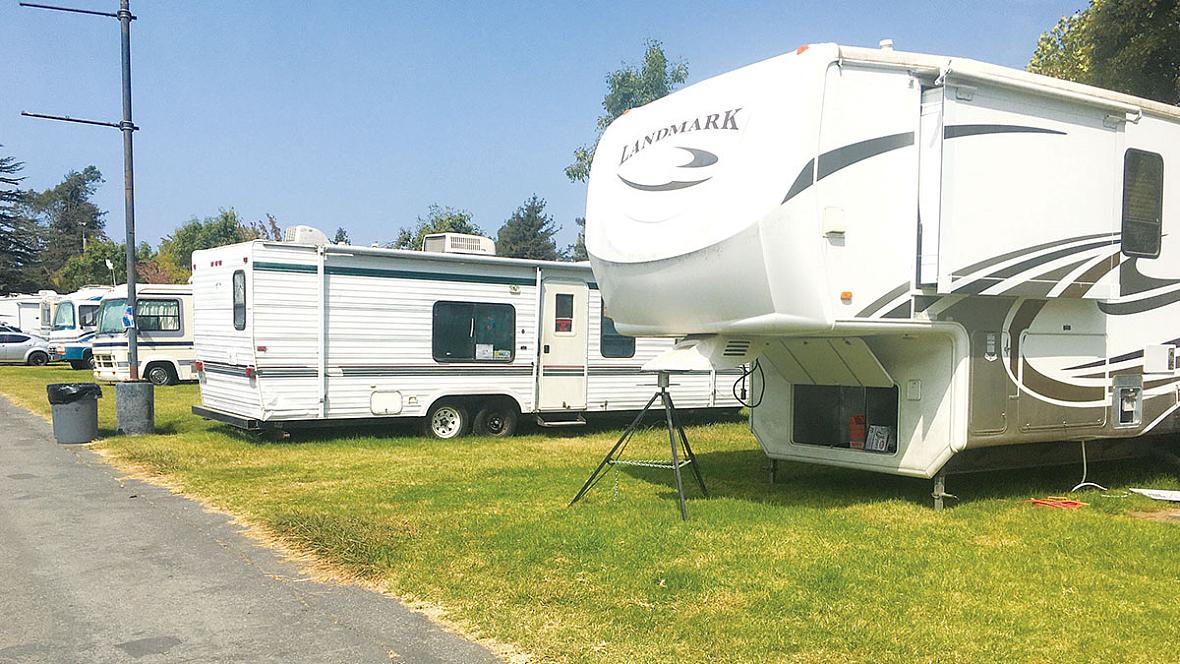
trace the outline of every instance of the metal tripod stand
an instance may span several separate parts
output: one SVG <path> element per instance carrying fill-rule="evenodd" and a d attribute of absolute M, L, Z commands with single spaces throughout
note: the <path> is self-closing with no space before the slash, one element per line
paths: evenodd
<path fill-rule="evenodd" d="M 616 465 L 671 469 L 674 475 L 682 519 L 687 521 L 687 514 L 681 469 L 686 466 L 690 468 L 704 495 L 708 495 L 696 459 L 676 412 L 673 400 L 667 389 L 670 383 L 669 372 L 659 371 L 658 376 L 658 390 L 630 424 L 572 500 L 570 506 L 577 502 L 612 468 Z M 645 416 L 658 398 L 662 402 L 667 426 L 671 451 L 671 461 L 625 460 L 620 458 L 628 442 L 639 429 Z"/>

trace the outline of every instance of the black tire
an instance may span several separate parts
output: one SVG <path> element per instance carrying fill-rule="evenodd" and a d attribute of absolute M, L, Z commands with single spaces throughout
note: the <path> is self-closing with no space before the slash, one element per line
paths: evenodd
<path fill-rule="evenodd" d="M 69 360 L 69 364 L 72 370 L 82 370 L 90 368 L 89 363 L 85 360 Z"/>
<path fill-rule="evenodd" d="M 83 362 L 85 369 L 94 370 L 96 367 L 96 362 L 91 351 L 87 350 L 84 355 Z"/>
<path fill-rule="evenodd" d="M 496 437 L 505 437 L 512 436 L 516 431 L 519 413 L 514 403 L 507 400 L 496 400 L 487 403 L 480 409 L 474 420 L 474 429 L 477 435 Z"/>
<path fill-rule="evenodd" d="M 464 436 L 470 429 L 470 419 L 467 409 L 459 403 L 450 401 L 441 401 L 434 404 L 429 410 L 423 421 L 423 428 L 425 434 L 434 438 L 448 440 Z"/>
<path fill-rule="evenodd" d="M 144 377 L 150 382 L 157 386 L 169 386 L 177 383 L 177 377 L 175 371 L 171 365 L 167 364 L 152 364 L 147 367 Z"/>
<path fill-rule="evenodd" d="M 44 366 L 48 364 L 49 358 L 47 353 L 40 351 L 35 351 L 28 356 L 27 363 L 30 366 Z"/>

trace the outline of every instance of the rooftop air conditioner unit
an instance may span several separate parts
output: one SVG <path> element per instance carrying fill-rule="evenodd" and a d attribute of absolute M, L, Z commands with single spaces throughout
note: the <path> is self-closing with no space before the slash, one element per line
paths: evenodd
<path fill-rule="evenodd" d="M 495 242 L 489 238 L 471 234 L 449 233 L 437 233 L 424 236 L 422 251 L 441 253 L 485 255 L 495 256 Z"/>
<path fill-rule="evenodd" d="M 326 235 L 321 231 L 313 227 L 302 225 L 295 225 L 285 229 L 283 241 L 287 243 L 291 243 L 315 245 L 326 245 L 330 243 Z"/>

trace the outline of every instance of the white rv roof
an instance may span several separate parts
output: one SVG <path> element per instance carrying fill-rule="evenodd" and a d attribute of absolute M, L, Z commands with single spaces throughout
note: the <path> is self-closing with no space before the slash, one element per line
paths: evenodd
<path fill-rule="evenodd" d="M 164 294 L 183 295 L 192 293 L 192 286 L 188 284 L 147 284 L 137 283 L 136 287 L 137 295 L 160 295 Z M 111 290 L 104 295 L 104 299 L 125 298 L 127 293 L 127 284 L 121 284 Z"/>
<path fill-rule="evenodd" d="M 541 267 L 549 269 L 591 270 L 589 261 L 572 262 L 548 261 L 468 254 L 451 254 L 410 250 L 344 245 L 324 245 L 325 253 L 331 255 L 353 255 L 386 256 L 428 261 L 483 264 L 519 267 Z M 311 245 L 263 240 L 252 240 L 250 244 L 260 244 L 285 247 L 299 246 L 314 249 L 316 245 Z"/>
<path fill-rule="evenodd" d="M 928 71 L 933 74 L 964 78 L 973 78 L 1051 95 L 1069 97 L 1079 101 L 1111 102 L 1116 108 L 1122 106 L 1128 111 L 1141 110 L 1146 113 L 1180 120 L 1180 108 L 1163 103 L 1092 86 L 1067 81 L 1025 71 L 986 63 L 970 59 L 877 48 L 854 47 L 837 45 L 841 60 L 882 64 Z"/>

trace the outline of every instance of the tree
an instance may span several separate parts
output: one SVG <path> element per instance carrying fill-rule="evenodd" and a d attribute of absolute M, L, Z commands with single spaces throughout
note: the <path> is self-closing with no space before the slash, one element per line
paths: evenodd
<path fill-rule="evenodd" d="M 556 245 L 554 236 L 559 229 L 553 225 L 552 217 L 544 213 L 546 202 L 534 194 L 512 215 L 498 231 L 496 243 L 498 255 L 510 257 L 540 260 L 558 260 L 562 257 Z"/>
<path fill-rule="evenodd" d="M 46 276 L 53 274 L 62 268 L 69 258 L 81 255 L 88 242 L 106 239 L 103 229 L 105 212 L 100 209 L 90 200 L 103 180 L 100 170 L 93 166 L 88 166 L 80 172 L 72 171 L 57 186 L 39 193 L 29 193 L 26 199 L 30 217 L 37 220 L 44 227 L 45 247 L 41 255 L 41 265 Z"/>
<path fill-rule="evenodd" d="M 259 220 L 243 225 L 253 237 L 250 239 L 260 239 L 276 241 L 283 241 L 283 233 L 275 217 L 271 213 L 266 213 L 266 221 Z"/>
<path fill-rule="evenodd" d="M 619 69 L 607 75 L 606 80 L 608 90 L 601 105 L 605 112 L 598 117 L 595 145 L 609 124 L 628 110 L 648 103 L 667 95 L 688 79 L 688 66 L 684 61 L 669 62 L 662 45 L 658 40 L 649 40 L 646 44 L 642 68 L 625 64 Z M 588 178 L 595 148 L 584 146 L 575 149 L 573 163 L 565 168 L 565 173 L 571 181 L 585 182 Z"/>
<path fill-rule="evenodd" d="M 339 244 L 351 244 L 348 232 L 342 227 L 337 227 L 332 243 Z"/>
<path fill-rule="evenodd" d="M 1180 3 L 1175 0 L 1093 0 L 1087 9 L 1061 19 L 1049 32 L 1042 34 L 1028 66 L 1029 71 L 1110 89 L 1170 104 L 1180 103 Z"/>
<path fill-rule="evenodd" d="M 66 262 L 53 276 L 52 281 L 58 292 L 71 292 L 89 284 L 110 284 L 112 280 L 112 270 L 105 265 L 109 260 L 114 267 L 114 280 L 119 283 L 125 282 L 126 266 L 125 244 L 113 242 L 107 239 L 99 239 L 88 243 L 86 250 L 80 254 L 70 257 Z M 146 243 L 141 243 L 137 250 L 137 261 L 148 263 L 153 257 L 151 247 Z"/>
<path fill-rule="evenodd" d="M 472 214 L 466 210 L 462 210 L 431 204 L 428 209 L 426 218 L 419 216 L 413 229 L 402 227 L 396 240 L 385 246 L 400 249 L 421 249 L 425 235 L 435 233 L 448 232 L 483 235 L 483 231 L 472 222 Z"/>
<path fill-rule="evenodd" d="M 584 261 L 588 260 L 588 255 L 585 245 L 585 227 L 586 221 L 584 217 L 575 218 L 575 223 L 579 229 L 575 243 L 569 246 L 566 251 L 569 260 L 574 261 Z"/>
<path fill-rule="evenodd" d="M 25 204 L 27 194 L 16 188 L 23 179 L 16 176 L 23 169 L 23 163 L 10 156 L 0 157 L 0 293 L 38 290 L 44 282 L 37 273 L 37 264 L 43 247 L 40 229 L 34 221 L 26 216 Z"/>
<path fill-rule="evenodd" d="M 162 269 L 166 269 L 169 262 L 181 271 L 175 275 L 184 277 L 180 281 L 186 280 L 191 273 L 192 253 L 196 251 L 255 239 L 259 238 L 258 222 L 249 226 L 245 225 L 233 208 L 220 210 L 218 216 L 199 219 L 194 217 L 161 240 L 159 248 L 159 259 L 162 263 Z"/>

